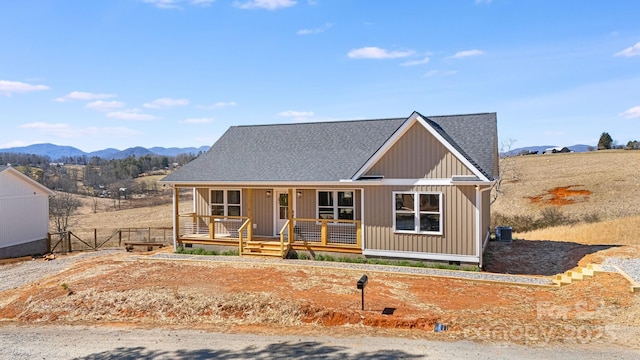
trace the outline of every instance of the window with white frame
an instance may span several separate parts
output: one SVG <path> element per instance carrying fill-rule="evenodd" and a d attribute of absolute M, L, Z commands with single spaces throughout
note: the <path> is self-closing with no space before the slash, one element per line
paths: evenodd
<path fill-rule="evenodd" d="M 241 216 L 241 190 L 219 190 L 211 190 L 211 216 Z"/>
<path fill-rule="evenodd" d="M 394 232 L 424 233 L 442 234 L 442 193 L 414 192 L 393 192 L 394 204 Z"/>
<path fill-rule="evenodd" d="M 319 190 L 317 193 L 317 218 L 322 219 L 330 219 L 353 220 L 355 216 L 354 195 L 354 191 L 334 190 Z"/>

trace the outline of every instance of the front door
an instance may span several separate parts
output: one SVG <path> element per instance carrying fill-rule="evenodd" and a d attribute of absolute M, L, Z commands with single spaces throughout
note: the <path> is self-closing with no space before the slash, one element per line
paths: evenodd
<path fill-rule="evenodd" d="M 285 224 L 288 219 L 289 199 L 287 190 L 275 190 L 274 194 L 275 206 L 275 233 L 274 235 L 278 236 L 281 230 Z"/>

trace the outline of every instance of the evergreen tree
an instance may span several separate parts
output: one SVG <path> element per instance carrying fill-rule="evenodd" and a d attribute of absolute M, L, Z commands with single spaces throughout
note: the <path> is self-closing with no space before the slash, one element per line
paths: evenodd
<path fill-rule="evenodd" d="M 598 150 L 609 149 L 611 149 L 613 143 L 613 139 L 612 138 L 607 132 L 603 132 L 600 137 L 598 144 Z"/>

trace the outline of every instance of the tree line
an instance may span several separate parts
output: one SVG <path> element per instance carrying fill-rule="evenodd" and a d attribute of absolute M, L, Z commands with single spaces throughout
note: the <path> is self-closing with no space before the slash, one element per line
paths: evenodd
<path fill-rule="evenodd" d="M 72 164 L 86 161 L 86 165 L 76 167 L 64 166 L 64 162 L 52 162 L 48 156 L 29 154 L 7 153 L 0 153 L 0 164 L 11 165 L 37 181 L 51 189 L 72 193 L 80 193 L 84 195 L 105 196 L 110 195 L 115 196 L 119 191 L 113 192 L 114 189 L 126 188 L 128 194 L 139 193 L 154 189 L 146 189 L 132 180 L 145 174 L 164 171 L 186 164 L 200 155 L 182 154 L 175 156 L 156 156 L 148 155 L 137 157 L 132 155 L 124 159 L 113 159 L 109 160 L 98 157 L 92 157 L 87 159 L 67 158 Z"/>
<path fill-rule="evenodd" d="M 603 132 L 600 137 L 597 146 L 598 150 L 611 149 L 621 149 L 636 150 L 640 150 L 640 141 L 634 140 L 628 141 L 627 146 L 618 145 L 613 139 L 608 132 Z"/>

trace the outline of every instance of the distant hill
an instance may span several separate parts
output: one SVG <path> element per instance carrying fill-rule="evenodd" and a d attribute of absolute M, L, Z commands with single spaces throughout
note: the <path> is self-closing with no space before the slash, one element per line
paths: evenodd
<path fill-rule="evenodd" d="M 541 146 L 535 146 L 523 147 L 514 149 L 507 152 L 501 153 L 501 155 L 505 155 L 510 156 L 517 155 L 525 151 L 534 152 L 538 152 L 538 154 L 542 154 L 545 149 L 551 148 L 558 147 L 558 145 L 543 145 Z M 589 145 L 579 144 L 574 145 L 566 147 L 573 152 L 588 152 L 590 148 L 595 148 L 595 146 Z"/>
<path fill-rule="evenodd" d="M 53 161 L 59 161 L 64 158 L 86 156 L 90 158 L 95 156 L 109 160 L 114 159 L 123 159 L 130 156 L 140 157 L 145 155 L 156 156 L 176 156 L 182 154 L 191 154 L 196 155 L 200 152 L 206 152 L 210 146 L 179 148 L 174 147 L 170 148 L 156 147 L 149 149 L 142 147 L 134 147 L 123 150 L 111 148 L 87 153 L 74 147 L 57 145 L 48 143 L 43 144 L 36 144 L 23 147 L 16 147 L 0 149 L 0 153 L 13 153 L 32 154 L 40 156 L 47 156 Z"/>

